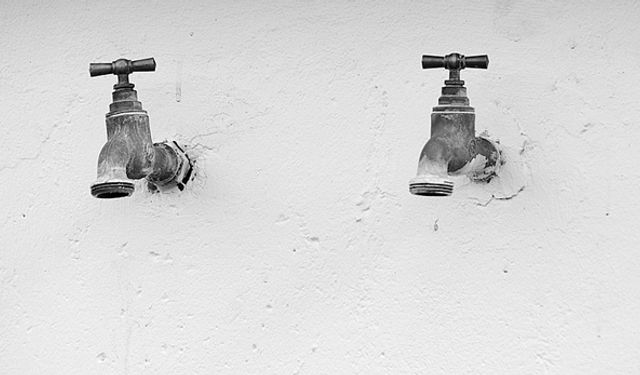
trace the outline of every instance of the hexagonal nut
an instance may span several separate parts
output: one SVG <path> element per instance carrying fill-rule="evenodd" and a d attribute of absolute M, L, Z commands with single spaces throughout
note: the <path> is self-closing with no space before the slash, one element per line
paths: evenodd
<path fill-rule="evenodd" d="M 175 153 L 178 164 L 175 174 L 173 177 L 163 181 L 149 181 L 149 188 L 151 191 L 166 190 L 176 187 L 182 191 L 187 183 L 191 178 L 193 170 L 193 164 L 189 157 L 182 147 L 175 141 L 166 141 L 158 144 L 166 149 L 170 149 Z"/>

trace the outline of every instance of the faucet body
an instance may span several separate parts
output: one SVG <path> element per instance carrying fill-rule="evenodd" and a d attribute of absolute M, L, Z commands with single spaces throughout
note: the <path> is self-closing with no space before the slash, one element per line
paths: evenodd
<path fill-rule="evenodd" d="M 444 196 L 451 195 L 453 190 L 453 183 L 447 176 L 458 174 L 467 174 L 471 179 L 487 181 L 494 176 L 500 161 L 500 153 L 496 144 L 489 140 L 475 135 L 475 109 L 470 106 L 466 88 L 459 76 L 459 70 L 465 67 L 465 62 L 471 67 L 486 68 L 489 59 L 484 56 L 480 56 L 465 58 L 458 54 L 452 54 L 445 57 L 423 56 L 423 68 L 444 67 L 450 70 L 450 76 L 442 90 L 437 106 L 433 107 L 433 111 L 431 115 L 431 136 L 423 148 L 420 155 L 417 176 L 410 183 L 410 192 L 415 195 L 436 196 Z"/>
<path fill-rule="evenodd" d="M 420 158 L 420 164 L 426 172 L 455 172 L 464 166 L 472 157 L 473 141 L 475 137 L 475 116 L 474 109 L 468 105 L 468 100 L 466 96 L 466 87 L 451 87 L 445 86 L 442 90 L 442 95 L 438 106 L 434 107 L 431 116 L 431 137 L 423 149 Z M 456 95 L 465 95 L 455 97 L 458 102 L 452 102 L 453 90 Z"/>
<path fill-rule="evenodd" d="M 107 141 L 102 148 L 98 158 L 97 179 L 91 187 L 91 194 L 98 198 L 114 198 L 130 196 L 135 189 L 133 180 L 145 178 L 155 185 L 177 184 L 180 188 L 190 176 L 191 164 L 186 154 L 174 143 L 152 143 L 148 114 L 143 108 L 137 97 L 137 92 L 133 89 L 134 85 L 128 82 L 126 75 L 119 75 L 119 82 L 114 86 L 113 101 L 110 106 L 110 110 L 106 115 Z"/>

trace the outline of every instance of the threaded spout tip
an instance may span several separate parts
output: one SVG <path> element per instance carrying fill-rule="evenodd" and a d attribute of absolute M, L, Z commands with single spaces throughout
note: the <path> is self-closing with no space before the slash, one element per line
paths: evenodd
<path fill-rule="evenodd" d="M 410 181 L 409 188 L 411 194 L 422 196 L 450 196 L 453 191 L 454 184 L 453 182 L 437 176 L 423 175 L 417 177 Z"/>
<path fill-rule="evenodd" d="M 94 197 L 106 199 L 127 197 L 132 195 L 135 189 L 134 184 L 128 181 L 107 181 L 109 182 L 96 183 L 91 186 L 91 193 Z"/>

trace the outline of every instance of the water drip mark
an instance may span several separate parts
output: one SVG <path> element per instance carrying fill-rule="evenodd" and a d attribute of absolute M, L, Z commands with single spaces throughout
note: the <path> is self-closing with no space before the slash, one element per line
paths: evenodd
<path fill-rule="evenodd" d="M 183 62 L 179 61 L 177 65 L 176 82 L 176 102 L 181 102 L 182 92 L 182 72 Z"/>

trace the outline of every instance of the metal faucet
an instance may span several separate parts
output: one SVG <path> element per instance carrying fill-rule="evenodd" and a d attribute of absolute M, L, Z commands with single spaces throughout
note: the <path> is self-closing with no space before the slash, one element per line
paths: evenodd
<path fill-rule="evenodd" d="M 97 198 L 115 198 L 131 196 L 135 188 L 132 180 L 146 178 L 151 184 L 170 187 L 175 186 L 182 190 L 191 176 L 192 164 L 187 155 L 176 142 L 152 143 L 148 116 L 138 99 L 134 84 L 130 83 L 128 75 L 134 72 L 155 71 L 156 64 L 153 58 L 134 61 L 119 59 L 111 63 L 91 63 L 89 69 L 91 77 L 109 74 L 118 75 L 118 82 L 113 86 L 114 90 L 112 94 L 113 101 L 110 105 L 110 110 L 106 115 L 107 141 L 103 147 L 98 158 L 97 179 L 91 186 L 91 194 Z"/>
<path fill-rule="evenodd" d="M 448 176 L 458 174 L 465 174 L 475 181 L 489 181 L 496 173 L 501 163 L 501 154 L 496 143 L 485 138 L 475 136 L 475 115 L 474 108 L 470 106 L 464 81 L 460 79 L 460 70 L 467 68 L 487 69 L 488 65 L 488 56 L 484 55 L 466 57 L 457 53 L 452 53 L 443 57 L 439 56 L 423 55 L 422 60 L 422 69 L 441 68 L 449 69 L 449 78 L 442 89 L 442 93 L 431 115 L 431 136 L 421 152 L 417 174 L 410 182 L 410 192 L 415 195 L 432 196 L 448 196 L 452 194 L 454 182 Z"/>

